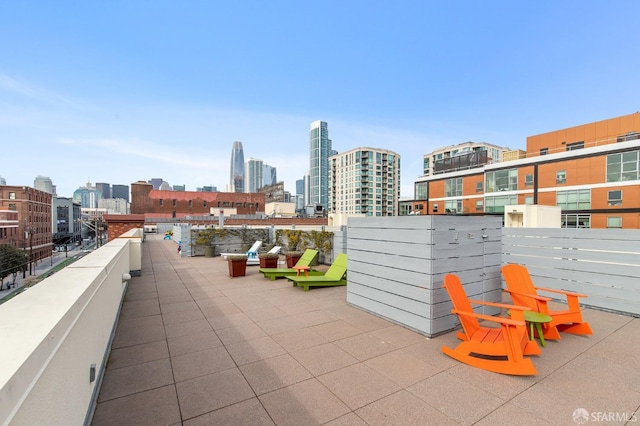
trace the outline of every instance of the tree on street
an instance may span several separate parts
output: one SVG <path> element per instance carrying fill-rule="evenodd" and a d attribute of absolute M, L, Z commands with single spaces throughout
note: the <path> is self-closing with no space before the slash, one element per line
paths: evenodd
<path fill-rule="evenodd" d="M 27 254 L 22 250 L 16 248 L 8 244 L 0 244 L 0 291 L 4 283 L 4 279 L 9 276 L 13 275 L 13 285 L 15 283 L 18 272 L 21 272 L 25 270 L 27 266 Z M 7 284 L 7 288 L 9 288 L 9 281 Z"/>

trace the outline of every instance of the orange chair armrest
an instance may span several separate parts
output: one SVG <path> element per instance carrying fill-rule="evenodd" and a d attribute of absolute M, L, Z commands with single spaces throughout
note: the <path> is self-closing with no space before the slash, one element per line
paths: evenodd
<path fill-rule="evenodd" d="M 536 300 L 548 302 L 554 299 L 548 297 L 542 296 L 540 296 L 536 294 L 523 293 L 506 289 L 502 290 L 508 293 L 518 295 L 532 298 Z"/>
<path fill-rule="evenodd" d="M 526 322 L 500 317 L 498 317 L 481 314 L 478 314 L 474 312 L 464 312 L 453 309 L 451 312 L 454 314 L 466 316 L 493 322 L 498 323 L 505 325 L 520 326 L 524 326 Z"/>
<path fill-rule="evenodd" d="M 555 293 L 561 294 L 569 296 L 582 297 L 589 297 L 585 294 L 578 293 L 566 291 L 554 289 L 541 287 L 536 287 L 537 290 L 540 290 Z"/>
<path fill-rule="evenodd" d="M 506 304 L 491 302 L 475 300 L 469 300 L 470 303 L 500 308 L 509 309 L 513 309 L 525 311 L 531 310 L 531 308 L 523 306 L 514 305 Z"/>

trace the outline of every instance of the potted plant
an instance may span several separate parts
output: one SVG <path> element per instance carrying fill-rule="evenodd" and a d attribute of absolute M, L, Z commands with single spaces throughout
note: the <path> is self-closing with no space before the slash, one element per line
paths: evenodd
<path fill-rule="evenodd" d="M 215 257 L 215 245 L 212 244 L 213 239 L 215 234 L 213 229 L 205 229 L 203 230 L 198 230 L 196 239 L 195 244 L 203 247 L 204 257 Z"/>
<path fill-rule="evenodd" d="M 285 254 L 287 266 L 288 268 L 292 268 L 298 261 L 302 255 L 302 252 L 298 251 L 286 251 Z"/>
<path fill-rule="evenodd" d="M 246 276 L 247 255 L 231 255 L 227 257 L 229 269 L 229 274 L 231 277 Z"/>
<path fill-rule="evenodd" d="M 260 253 L 258 255 L 260 263 L 260 267 L 263 268 L 276 268 L 278 267 L 278 263 L 279 255 L 276 253 Z"/>

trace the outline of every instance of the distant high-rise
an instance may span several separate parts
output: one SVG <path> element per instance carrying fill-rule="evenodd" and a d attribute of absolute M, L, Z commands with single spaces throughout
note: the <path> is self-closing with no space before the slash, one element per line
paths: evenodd
<path fill-rule="evenodd" d="M 102 195 L 89 181 L 86 186 L 78 188 L 73 194 L 73 201 L 80 204 L 82 208 L 98 208 L 98 200 L 102 199 Z"/>
<path fill-rule="evenodd" d="M 52 181 L 49 177 L 38 175 L 34 180 L 34 188 L 48 193 L 56 197 L 56 192 L 55 185 L 53 185 Z"/>
<path fill-rule="evenodd" d="M 108 183 L 96 183 L 95 186 L 97 190 L 101 192 L 102 195 L 102 199 L 110 199 L 111 197 L 111 185 Z"/>
<path fill-rule="evenodd" d="M 177 191 L 184 192 L 186 190 L 186 186 L 184 185 L 173 185 L 173 191 Z"/>
<path fill-rule="evenodd" d="M 242 142 L 234 140 L 232 148 L 230 170 L 230 192 L 244 192 L 245 188 L 245 168 Z"/>
<path fill-rule="evenodd" d="M 245 164 L 245 188 L 246 192 L 252 193 L 256 192 L 263 187 L 263 161 L 258 159 L 250 158 Z"/>
<path fill-rule="evenodd" d="M 196 192 L 217 192 L 217 187 L 215 186 L 210 185 L 206 185 L 202 187 L 198 187 L 196 190 Z"/>
<path fill-rule="evenodd" d="M 112 198 L 117 199 L 123 199 L 128 202 L 129 202 L 129 186 L 127 185 L 122 185 L 114 184 L 113 186 L 112 184 L 111 192 Z"/>
<path fill-rule="evenodd" d="M 158 190 L 160 189 L 160 187 L 164 181 L 162 178 L 153 178 L 148 181 L 153 187 L 153 189 Z"/>
<path fill-rule="evenodd" d="M 6 185 L 6 179 L 0 176 L 0 185 Z"/>
<path fill-rule="evenodd" d="M 268 186 L 275 185 L 277 182 L 277 177 L 276 168 L 271 166 L 267 164 L 264 164 L 263 169 L 262 175 L 263 177 L 263 186 Z"/>
<path fill-rule="evenodd" d="M 332 155 L 332 143 L 328 136 L 328 127 L 326 122 L 320 120 L 311 123 L 310 134 L 310 166 L 309 170 L 310 180 L 310 198 L 309 200 L 311 204 L 320 204 L 326 209 L 328 201 L 328 188 L 329 166 L 328 158 Z"/>
<path fill-rule="evenodd" d="M 398 215 L 398 202 L 400 195 L 400 154 L 384 149 L 361 147 L 329 157 L 329 163 L 331 172 L 329 182 L 329 205 L 326 211 L 333 213 L 374 216 L 393 216 Z"/>

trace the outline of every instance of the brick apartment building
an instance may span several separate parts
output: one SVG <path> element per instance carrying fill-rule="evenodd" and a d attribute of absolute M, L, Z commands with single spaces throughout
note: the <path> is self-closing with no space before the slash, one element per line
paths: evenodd
<path fill-rule="evenodd" d="M 9 244 L 26 251 L 30 254 L 29 261 L 35 261 L 52 256 L 52 194 L 29 187 L 0 185 L 0 211 L 7 220 L 0 221 L 0 243 Z"/>
<path fill-rule="evenodd" d="M 531 204 L 561 206 L 563 227 L 620 228 L 640 228 L 640 112 L 632 114 L 527 137 L 526 154 L 515 160 L 483 165 L 467 170 L 446 170 L 441 173 L 418 178 L 415 182 L 415 196 L 411 204 L 424 204 L 425 214 L 504 214 L 504 205 Z"/>
<path fill-rule="evenodd" d="M 131 214 L 158 214 L 165 217 L 180 218 L 187 216 L 198 216 L 209 215 L 213 207 L 216 215 L 226 208 L 235 209 L 238 215 L 248 215 L 263 214 L 265 207 L 265 193 L 243 193 L 211 192 L 179 191 L 154 190 L 152 184 L 142 181 L 131 184 Z"/>

